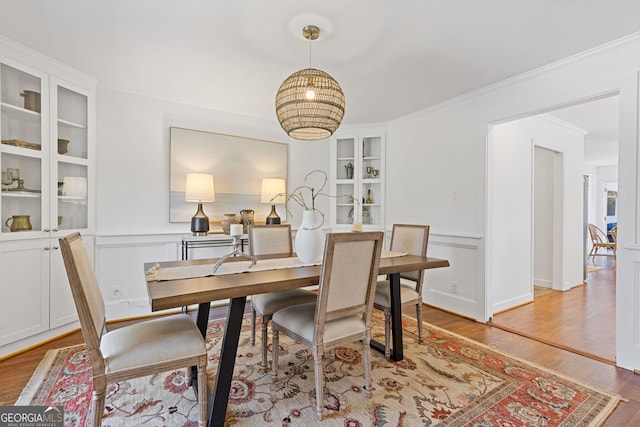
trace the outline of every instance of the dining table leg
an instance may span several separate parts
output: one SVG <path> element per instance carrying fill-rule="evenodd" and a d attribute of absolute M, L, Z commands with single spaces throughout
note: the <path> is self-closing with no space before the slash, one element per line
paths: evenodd
<path fill-rule="evenodd" d="M 391 360 L 398 361 L 403 360 L 403 348 L 402 325 L 402 308 L 400 292 L 400 273 L 388 274 L 389 280 L 391 302 L 391 329 L 392 337 L 390 355 Z M 371 347 L 383 353 L 385 352 L 385 348 L 384 344 L 372 339 L 371 342 Z"/>
<path fill-rule="evenodd" d="M 238 345 L 244 313 L 246 301 L 246 296 L 231 299 L 227 316 L 225 331 L 220 352 L 216 380 L 212 396 L 209 400 L 209 426 L 214 427 L 223 427 L 225 419 L 228 401 L 230 392 Z"/>

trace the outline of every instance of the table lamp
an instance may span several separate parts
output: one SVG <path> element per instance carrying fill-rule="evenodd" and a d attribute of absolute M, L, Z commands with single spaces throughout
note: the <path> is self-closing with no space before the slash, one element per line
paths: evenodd
<path fill-rule="evenodd" d="M 262 179 L 261 198 L 261 203 L 271 203 L 271 212 L 266 219 L 266 224 L 280 224 L 281 220 L 276 211 L 275 204 L 281 204 L 285 203 L 285 195 L 286 191 L 284 179 Z"/>
<path fill-rule="evenodd" d="M 186 176 L 185 202 L 198 202 L 198 208 L 196 213 L 191 220 L 191 229 L 193 236 L 206 236 L 209 230 L 209 218 L 204 214 L 202 203 L 215 201 L 215 195 L 213 175 L 201 173 L 189 173 Z"/>

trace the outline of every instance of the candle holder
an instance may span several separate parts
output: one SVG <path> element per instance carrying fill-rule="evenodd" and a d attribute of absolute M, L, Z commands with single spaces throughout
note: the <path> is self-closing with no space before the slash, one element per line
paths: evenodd
<path fill-rule="evenodd" d="M 243 256 L 250 259 L 252 261 L 249 268 L 253 267 L 257 261 L 257 257 L 242 252 L 241 247 L 241 241 L 242 235 L 232 235 L 233 241 L 233 250 L 220 258 L 219 258 L 213 268 L 213 273 L 216 273 L 218 269 L 222 264 L 226 260 L 231 257 L 239 256 Z"/>

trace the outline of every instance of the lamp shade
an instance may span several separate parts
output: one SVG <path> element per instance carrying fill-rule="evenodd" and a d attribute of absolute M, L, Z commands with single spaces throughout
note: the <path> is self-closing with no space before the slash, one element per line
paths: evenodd
<path fill-rule="evenodd" d="M 185 201 L 190 202 L 215 202 L 215 195 L 213 175 L 201 173 L 189 173 L 186 177 Z"/>
<path fill-rule="evenodd" d="M 284 193 L 286 192 L 285 183 L 285 179 L 262 179 L 261 198 L 261 203 L 281 204 L 285 203 L 285 198 Z M 283 194 L 275 199 L 274 197 L 279 194 Z"/>
<path fill-rule="evenodd" d="M 281 85 L 276 96 L 276 115 L 281 126 L 290 137 L 301 140 L 318 140 L 330 137 L 340 125 L 345 111 L 345 99 L 343 91 L 336 80 L 324 71 L 312 68 L 308 68 L 296 72 L 289 76 Z"/>

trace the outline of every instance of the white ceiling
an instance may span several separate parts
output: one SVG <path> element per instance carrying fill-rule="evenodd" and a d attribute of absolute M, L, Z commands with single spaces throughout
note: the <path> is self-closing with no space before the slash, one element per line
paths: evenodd
<path fill-rule="evenodd" d="M 442 101 L 640 31 L 640 0 L 320 0 L 312 1 L 292 0 L 55 0 L 0 0 L 0 34 L 67 64 L 97 78 L 101 86 L 228 111 L 275 119 L 274 98 L 280 83 L 292 72 L 309 66 L 309 44 L 300 34 L 304 24 L 319 25 L 322 35 L 311 47 L 311 65 L 331 73 L 345 90 L 347 107 L 344 123 L 365 123 L 391 120 Z"/>

